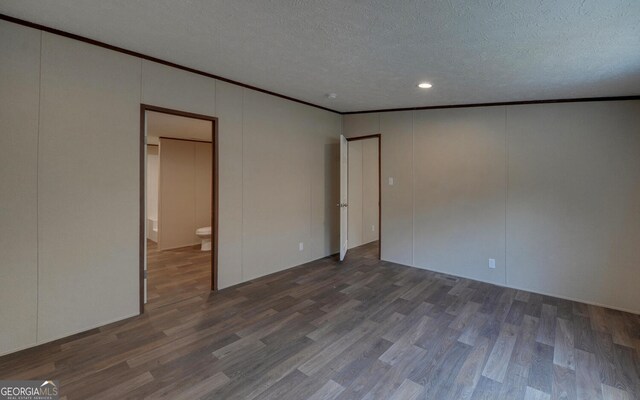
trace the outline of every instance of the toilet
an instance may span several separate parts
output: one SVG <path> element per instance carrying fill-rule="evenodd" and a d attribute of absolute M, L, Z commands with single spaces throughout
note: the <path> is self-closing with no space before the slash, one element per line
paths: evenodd
<path fill-rule="evenodd" d="M 196 234 L 201 240 L 201 251 L 210 251 L 212 246 L 211 241 L 211 228 L 210 226 L 208 227 L 203 227 L 196 230 Z"/>

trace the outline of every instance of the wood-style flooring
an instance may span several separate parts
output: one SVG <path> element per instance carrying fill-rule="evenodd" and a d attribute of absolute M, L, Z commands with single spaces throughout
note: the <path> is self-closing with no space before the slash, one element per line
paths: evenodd
<path fill-rule="evenodd" d="M 199 245 L 163 251 L 159 251 L 155 242 L 147 241 L 147 267 L 148 271 L 147 296 L 148 302 L 145 306 L 145 312 L 188 298 L 192 298 L 196 295 L 205 296 L 209 294 L 211 286 L 210 279 L 211 270 L 210 266 L 211 258 L 211 251 L 201 251 Z"/>
<path fill-rule="evenodd" d="M 144 315 L 0 358 L 0 379 L 60 379 L 62 396 L 69 399 L 125 399 L 129 398 L 206 399 L 555 399 L 640 399 L 640 316 L 502 287 L 376 260 L 376 243 L 351 250 L 344 264 L 329 257 L 212 294 L 208 290 L 208 255 L 192 248 L 169 252 L 150 252 L 149 301 Z"/>

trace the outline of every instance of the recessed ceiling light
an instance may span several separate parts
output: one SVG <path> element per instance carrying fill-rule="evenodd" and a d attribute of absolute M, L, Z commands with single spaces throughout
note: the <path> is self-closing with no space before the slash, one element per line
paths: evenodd
<path fill-rule="evenodd" d="M 432 87 L 432 84 L 431 84 L 427 82 L 422 82 L 417 85 L 418 87 L 423 89 L 427 89 Z"/>

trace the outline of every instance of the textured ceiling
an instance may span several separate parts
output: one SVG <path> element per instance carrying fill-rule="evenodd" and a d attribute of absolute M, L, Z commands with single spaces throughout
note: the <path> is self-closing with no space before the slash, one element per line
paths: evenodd
<path fill-rule="evenodd" d="M 155 112 L 147 111 L 147 143 L 152 144 L 159 144 L 159 137 L 165 137 L 181 139 L 188 139 L 211 142 L 212 137 L 212 125 L 211 121 L 197 119 Z"/>
<path fill-rule="evenodd" d="M 136 0 L 1 0 L 0 13 L 70 32 L 341 111 L 438 105 L 562 98 L 635 95 L 640 93 L 640 0 L 449 0 L 445 1 L 275 0 Z M 414 86 L 422 80 L 433 82 L 434 88 L 425 91 Z M 326 93 L 337 93 L 337 99 L 327 99 Z"/>

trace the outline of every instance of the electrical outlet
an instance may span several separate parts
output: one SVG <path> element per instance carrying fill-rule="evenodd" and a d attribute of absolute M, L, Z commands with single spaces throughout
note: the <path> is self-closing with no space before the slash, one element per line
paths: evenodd
<path fill-rule="evenodd" d="M 389 186 L 393 186 L 394 184 L 394 179 L 393 177 L 389 177 L 388 180 L 388 182 Z"/>
<path fill-rule="evenodd" d="M 496 268 L 496 260 L 494 259 L 489 259 L 489 268 L 494 269 Z"/>
<path fill-rule="evenodd" d="M 375 232 L 375 225 L 371 225 L 371 231 L 374 232 Z"/>
<path fill-rule="evenodd" d="M 301 242 L 299 244 L 299 251 L 303 251 L 304 249 L 304 244 L 305 243 Z"/>

